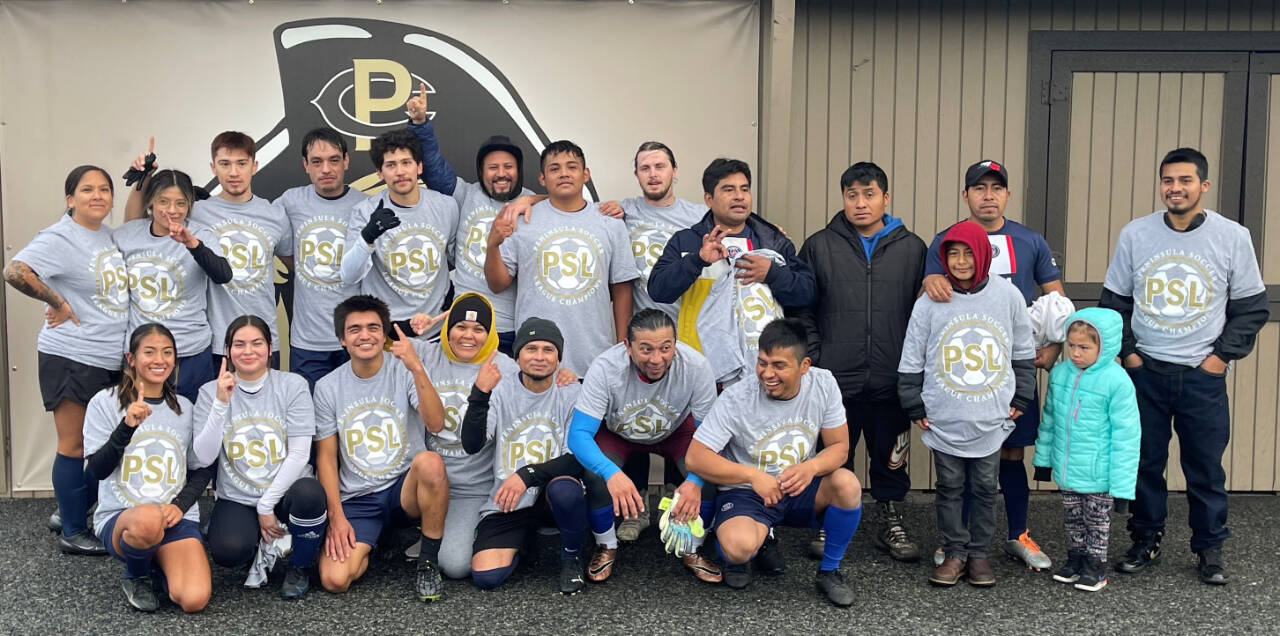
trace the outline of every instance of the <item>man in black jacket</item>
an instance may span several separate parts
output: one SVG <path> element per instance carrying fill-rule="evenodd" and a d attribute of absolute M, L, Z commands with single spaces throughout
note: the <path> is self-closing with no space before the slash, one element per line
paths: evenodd
<path fill-rule="evenodd" d="M 899 561 L 915 561 L 920 557 L 917 545 L 910 538 L 894 503 L 903 501 L 910 485 L 907 466 L 911 434 L 909 421 L 897 397 L 897 369 L 911 310 L 920 291 L 924 271 L 926 246 L 920 238 L 905 228 L 900 220 L 885 213 L 890 200 L 887 174 L 873 162 L 857 162 L 845 171 L 840 181 L 843 205 L 827 225 L 806 240 L 799 256 L 813 268 L 817 286 L 813 308 L 798 315 L 808 328 L 809 355 L 815 365 L 832 372 L 841 388 L 848 419 L 851 445 L 855 447 L 860 434 L 865 435 L 870 459 L 870 489 L 881 510 L 881 525 L 875 544 Z M 811 544 L 820 554 L 821 536 Z M 854 470 L 852 451 L 845 466 Z"/>
<path fill-rule="evenodd" d="M 677 324 L 677 338 L 706 355 L 721 382 L 728 383 L 752 374 L 755 363 L 754 340 L 769 320 L 807 308 L 815 296 L 813 272 L 805 262 L 797 257 L 793 243 L 776 227 L 752 212 L 750 167 L 741 160 L 717 158 L 703 172 L 704 199 L 710 210 L 696 226 L 674 233 L 651 272 L 648 284 L 649 296 L 657 303 L 681 302 Z M 723 350 L 727 341 L 742 336 L 744 331 L 748 352 Z M 728 289 L 723 283 L 731 269 L 738 285 Z M 768 249 L 774 256 L 751 252 Z"/>

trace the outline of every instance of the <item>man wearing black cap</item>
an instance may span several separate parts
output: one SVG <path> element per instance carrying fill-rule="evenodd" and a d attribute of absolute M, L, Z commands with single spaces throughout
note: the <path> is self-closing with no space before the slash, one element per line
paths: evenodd
<path fill-rule="evenodd" d="M 456 260 L 452 276 L 456 294 L 475 292 L 486 295 L 493 305 L 499 342 L 499 350 L 510 356 L 514 325 L 515 287 L 496 294 L 490 290 L 484 278 L 484 266 L 489 228 L 504 205 L 521 195 L 528 195 L 536 201 L 542 198 L 523 187 L 521 167 L 523 160 L 522 150 L 507 137 L 499 135 L 492 136 L 481 145 L 476 156 L 476 173 L 480 181 L 470 183 L 456 176 L 441 154 L 432 123 L 427 119 L 426 100 L 416 95 L 405 104 L 411 120 L 408 129 L 416 135 L 422 144 L 424 166 L 428 172 L 444 173 L 454 178 L 446 181 L 438 173 L 426 183 L 441 183 L 436 189 L 443 194 L 452 195 L 459 206 L 460 216 L 455 239 Z"/>
<path fill-rule="evenodd" d="M 1000 162 L 987 159 L 974 164 L 966 170 L 962 198 L 970 209 L 970 219 L 986 229 L 992 248 L 991 274 L 999 274 L 1010 280 L 1022 293 L 1029 306 L 1038 295 L 1056 292 L 1066 296 L 1061 281 L 1061 273 L 1043 236 L 1019 223 L 1003 216 L 1010 195 L 1007 170 Z M 1005 551 L 1032 569 L 1043 570 L 1051 567 L 1051 561 L 1028 535 L 1026 523 L 1030 489 L 1023 460 L 1025 447 L 1034 445 L 1040 420 L 1038 396 L 1015 422 L 1016 426 L 1001 448 L 999 481 L 1004 497 L 1009 528 Z M 951 295 L 951 284 L 945 277 L 940 254 L 940 245 L 946 229 L 936 235 L 926 255 L 924 291 L 934 302 L 949 302 Z M 1059 356 L 1062 345 L 1052 344 L 1037 351 L 1035 363 L 1037 367 L 1049 369 Z M 935 561 L 939 560 L 940 552 L 935 554 Z"/>

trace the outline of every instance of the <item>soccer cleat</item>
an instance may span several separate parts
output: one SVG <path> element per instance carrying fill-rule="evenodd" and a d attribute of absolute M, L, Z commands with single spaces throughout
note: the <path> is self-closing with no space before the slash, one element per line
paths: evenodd
<path fill-rule="evenodd" d="M 784 574 L 786 570 L 785 560 L 779 547 L 777 539 L 773 535 L 771 531 L 764 541 L 753 560 L 755 566 L 761 573 L 771 576 L 778 576 Z"/>
<path fill-rule="evenodd" d="M 620 541 L 631 542 L 638 540 L 640 534 L 651 525 L 650 513 L 647 509 L 639 514 L 635 519 L 625 519 L 618 525 L 617 532 L 617 536 Z"/>
<path fill-rule="evenodd" d="M 1229 577 L 1224 569 L 1220 547 L 1206 548 L 1199 553 L 1199 561 L 1196 568 L 1199 579 L 1204 583 L 1212 585 L 1224 585 L 1228 583 Z"/>
<path fill-rule="evenodd" d="M 433 563 L 427 560 L 419 560 L 415 580 L 415 589 L 419 599 L 428 602 L 442 599 L 444 595 L 444 584 L 438 567 Z"/>
<path fill-rule="evenodd" d="M 1049 558 L 1030 537 L 1028 531 L 1024 531 L 1017 539 L 1005 541 L 1004 550 L 1010 557 L 1023 562 L 1030 569 L 1041 571 L 1050 568 L 1052 563 Z"/>
<path fill-rule="evenodd" d="M 751 575 L 746 563 L 738 564 L 725 563 L 723 570 L 723 581 L 729 588 L 741 590 L 747 587 L 751 581 Z"/>
<path fill-rule="evenodd" d="M 59 536 L 58 543 L 60 551 L 65 554 L 84 556 L 105 556 L 107 552 L 105 547 L 99 539 L 87 529 L 71 536 Z"/>
<path fill-rule="evenodd" d="M 130 606 L 137 610 L 149 613 L 154 612 L 158 609 L 159 605 L 151 577 L 127 578 L 123 580 L 122 587 L 127 601 Z"/>
<path fill-rule="evenodd" d="M 700 554 L 696 553 L 686 555 L 680 559 L 682 563 L 695 577 L 701 581 L 709 583 L 721 583 L 723 576 L 721 569 L 710 560 Z"/>
<path fill-rule="evenodd" d="M 839 570 L 820 570 L 815 579 L 815 585 L 825 598 L 838 607 L 847 607 L 853 604 L 855 597 L 853 590 L 844 580 Z"/>
<path fill-rule="evenodd" d="M 585 585 L 583 574 L 583 568 L 580 556 L 576 554 L 572 556 L 562 556 L 560 563 L 559 588 L 561 593 L 567 595 L 572 595 L 582 590 Z"/>
<path fill-rule="evenodd" d="M 1084 564 L 1085 557 L 1083 553 L 1069 549 L 1066 562 L 1057 569 L 1053 574 L 1053 579 L 1058 582 L 1069 584 L 1074 583 L 1079 580 Z"/>
<path fill-rule="evenodd" d="M 905 562 L 916 562 L 920 556 L 918 547 L 910 538 L 904 526 L 902 517 L 892 502 L 881 502 L 882 524 L 880 532 L 875 535 L 875 544 L 881 549 L 888 552 L 894 560 Z"/>
<path fill-rule="evenodd" d="M 808 556 L 812 559 L 820 560 L 824 557 L 825 541 L 825 530 L 819 530 L 816 536 L 808 543 Z"/>
<path fill-rule="evenodd" d="M 309 568 L 298 568 L 287 562 L 284 579 L 281 588 L 281 594 L 284 599 L 289 600 L 296 600 L 304 597 L 309 590 L 310 582 L 310 572 Z"/>
<path fill-rule="evenodd" d="M 1105 563 L 1096 557 L 1088 556 L 1083 556 L 1083 566 L 1080 572 L 1078 580 L 1073 584 L 1076 589 L 1089 592 L 1096 592 L 1106 586 L 1108 582 Z"/>
<path fill-rule="evenodd" d="M 1116 564 L 1116 570 L 1125 573 L 1136 573 L 1142 571 L 1145 567 L 1159 562 L 1163 532 L 1158 532 L 1148 537 L 1136 539 L 1126 554 L 1125 559 Z"/>
<path fill-rule="evenodd" d="M 599 583 L 605 581 L 611 576 L 613 567 L 616 559 L 617 548 L 607 548 L 598 544 L 588 564 L 586 576 L 588 580 L 594 583 Z"/>

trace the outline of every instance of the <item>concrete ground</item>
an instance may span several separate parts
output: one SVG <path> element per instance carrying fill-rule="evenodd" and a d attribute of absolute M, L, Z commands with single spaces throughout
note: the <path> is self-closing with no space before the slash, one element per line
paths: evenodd
<path fill-rule="evenodd" d="M 1195 556 L 1189 552 L 1185 498 L 1171 496 L 1170 522 L 1162 563 L 1141 575 L 1112 574 L 1109 587 L 1093 595 L 1053 582 L 1048 573 L 1030 573 L 1004 557 L 993 559 L 999 583 L 983 591 L 963 584 L 947 590 L 927 586 L 928 565 L 895 563 L 872 545 L 878 518 L 871 504 L 842 569 L 860 597 L 854 608 L 837 609 L 818 596 L 811 581 L 817 564 L 804 556 L 809 531 L 786 529 L 779 532 L 789 571 L 778 579 L 758 576 L 744 592 L 697 582 L 659 548 L 654 528 L 637 543 L 624 545 L 613 579 L 570 598 L 556 593 L 556 537 L 543 537 L 537 568 L 519 574 L 498 592 L 479 592 L 465 582 L 449 582 L 445 601 L 422 604 L 411 594 L 412 566 L 397 555 L 377 558 L 368 575 L 342 597 L 315 590 L 301 602 L 281 601 L 273 578 L 270 589 L 244 589 L 230 570 L 213 567 L 213 598 L 203 614 L 186 617 L 170 603 L 153 616 L 134 612 L 125 605 L 119 586 L 122 565 L 109 558 L 66 557 L 57 552 L 54 536 L 42 526 L 53 505 L 51 500 L 0 500 L 0 633 L 162 633 L 166 634 L 311 633 L 573 633 L 731 633 L 735 634 L 804 633 L 1107 633 L 1278 632 L 1280 612 L 1280 496 L 1233 496 L 1230 524 L 1235 535 L 1224 550 L 1232 582 L 1223 588 L 1200 584 L 1194 574 Z M 1059 498 L 1033 494 L 1031 531 L 1052 559 L 1061 559 L 1065 550 Z M 915 495 L 901 507 L 914 537 L 929 551 L 937 542 L 930 495 Z M 1119 516 L 1113 524 L 1111 555 L 1118 558 L 1129 545 Z"/>

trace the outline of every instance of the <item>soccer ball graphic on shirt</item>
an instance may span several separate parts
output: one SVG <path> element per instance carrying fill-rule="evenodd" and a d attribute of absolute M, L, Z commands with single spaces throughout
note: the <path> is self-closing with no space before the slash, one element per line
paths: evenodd
<path fill-rule="evenodd" d="M 183 280 L 176 270 L 175 266 L 162 257 L 154 255 L 136 259 L 128 265 L 128 279 L 134 305 L 143 315 L 153 319 L 162 319 L 170 316 L 184 304 Z"/>
<path fill-rule="evenodd" d="M 987 393 L 1002 382 L 1008 370 L 1008 366 L 1002 344 L 995 331 L 988 325 L 975 321 L 960 324 L 945 332 L 941 340 L 938 358 L 939 373 L 945 383 L 953 389 L 962 393 Z"/>
<path fill-rule="evenodd" d="M 274 477 L 287 453 L 287 442 L 285 434 L 279 422 L 263 417 L 247 417 L 237 419 L 224 439 L 222 461 L 228 473 L 245 481 L 247 486 L 258 489 L 266 488 Z"/>
<path fill-rule="evenodd" d="M 390 282 L 400 293 L 427 294 L 433 289 L 445 259 L 444 251 L 442 247 L 444 243 L 424 227 L 412 227 L 394 234 L 385 244 L 384 267 L 390 275 Z"/>
<path fill-rule="evenodd" d="M 1203 267 L 1190 259 L 1175 257 L 1160 260 L 1148 267 L 1142 279 L 1143 283 L 1140 300 L 1144 310 L 1154 321 L 1166 327 L 1178 327 L 1191 323 L 1203 315 L 1213 296 L 1211 277 Z"/>
<path fill-rule="evenodd" d="M 233 275 L 232 279 L 226 286 L 239 290 L 253 289 L 265 279 L 273 255 L 269 243 L 263 234 L 255 229 L 246 225 L 235 223 L 223 225 L 217 232 L 218 243 L 222 252 L 226 257 L 232 269 Z"/>
<path fill-rule="evenodd" d="M 158 502 L 167 503 L 174 497 L 185 482 L 186 458 L 181 446 L 173 436 L 163 431 L 136 432 L 121 460 L 116 487 L 123 499 L 133 505 Z"/>
<path fill-rule="evenodd" d="M 346 228 L 334 221 L 328 220 L 317 220 L 301 228 L 299 235 L 299 256 L 298 271 L 302 279 L 314 285 L 323 287 L 341 284 L 340 268 L 342 256 L 345 249 Z"/>
<path fill-rule="evenodd" d="M 556 299 L 579 300 L 593 291 L 600 274 L 595 240 L 584 233 L 574 230 L 559 230 L 540 240 L 536 251 L 538 259 L 538 279 L 544 291 Z"/>
<path fill-rule="evenodd" d="M 356 472 L 370 476 L 385 475 L 398 469 L 406 453 L 406 433 L 402 418 L 393 409 L 381 404 L 372 404 L 360 409 L 347 418 L 340 433 L 347 458 Z"/>
<path fill-rule="evenodd" d="M 647 281 L 654 266 L 661 255 L 670 236 L 674 233 L 671 229 L 644 223 L 634 227 L 630 233 L 632 252 L 639 270 L 641 279 Z"/>

